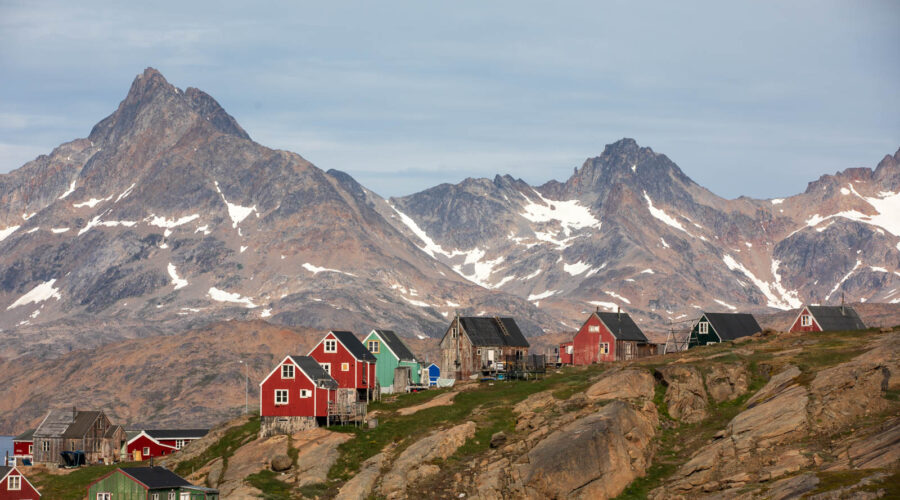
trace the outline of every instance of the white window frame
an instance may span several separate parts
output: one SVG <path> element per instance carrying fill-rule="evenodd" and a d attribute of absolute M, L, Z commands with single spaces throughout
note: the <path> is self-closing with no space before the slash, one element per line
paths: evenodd
<path fill-rule="evenodd" d="M 150 447 L 143 447 L 142 452 L 143 456 L 150 456 Z"/>
<path fill-rule="evenodd" d="M 570 354 L 569 355 L 573 354 L 573 347 L 572 345 L 568 345 L 565 349 L 566 354 Z"/>
<path fill-rule="evenodd" d="M 610 351 L 609 350 L 610 344 L 607 342 L 601 342 L 599 345 L 599 353 L 602 355 L 608 355 Z"/>
<path fill-rule="evenodd" d="M 275 406 L 283 406 L 289 404 L 289 390 L 285 389 L 276 389 L 274 392 L 274 402 Z M 280 399 L 284 399 L 281 402 Z M 283 398 L 280 398 L 281 395 Z"/>
<path fill-rule="evenodd" d="M 377 340 L 370 340 L 366 343 L 368 344 L 368 348 L 371 353 L 380 353 L 380 342 Z"/>
<path fill-rule="evenodd" d="M 42 442 L 42 451 L 47 452 L 51 451 L 50 450 L 50 442 L 45 440 L 45 441 Z"/>
<path fill-rule="evenodd" d="M 172 491 L 168 493 L 168 500 L 176 500 L 176 492 Z"/>
<path fill-rule="evenodd" d="M 705 321 L 701 321 L 698 325 L 698 333 L 701 334 L 707 335 L 709 332 L 709 323 Z"/>
<path fill-rule="evenodd" d="M 10 491 L 17 491 L 21 490 L 21 476 L 15 475 L 10 475 L 7 479 L 7 489 Z"/>
<path fill-rule="evenodd" d="M 28 447 L 28 453 L 29 455 L 33 455 L 33 444 L 29 444 Z"/>
<path fill-rule="evenodd" d="M 159 500 L 159 493 L 153 493 L 152 496 L 152 500 Z"/>
<path fill-rule="evenodd" d="M 97 492 L 96 500 L 112 500 L 112 493 L 108 492 L 99 492 L 98 494 Z"/>
<path fill-rule="evenodd" d="M 308 398 L 312 397 L 312 391 L 311 391 L 307 389 L 301 389 L 300 392 L 300 398 Z"/>
<path fill-rule="evenodd" d="M 323 351 L 326 353 L 337 353 L 337 339 L 325 339 L 324 342 L 324 346 Z"/>
<path fill-rule="evenodd" d="M 186 443 L 186 440 L 182 439 L 176 439 L 175 442 L 175 446 L 177 450 L 179 450 L 183 448 Z"/>
<path fill-rule="evenodd" d="M 807 314 L 803 314 L 800 318 L 800 325 L 803 327 L 807 327 L 812 325 L 812 319 L 811 315 Z"/>
<path fill-rule="evenodd" d="M 294 379 L 295 375 L 295 369 L 294 364 L 286 363 L 281 366 L 281 379 Z"/>
<path fill-rule="evenodd" d="M 325 371 L 330 375 L 331 375 L 331 363 L 320 363 L 320 364 Z"/>
<path fill-rule="evenodd" d="M 588 327 L 588 331 L 591 333 L 599 333 L 600 329 L 599 325 L 589 325 Z"/>
<path fill-rule="evenodd" d="M 180 500 L 190 500 L 191 496 L 191 493 L 189 492 L 181 492 L 180 495 Z"/>
<path fill-rule="evenodd" d="M 342 363 L 341 364 L 341 371 L 347 372 L 350 368 L 350 363 L 344 362 Z"/>

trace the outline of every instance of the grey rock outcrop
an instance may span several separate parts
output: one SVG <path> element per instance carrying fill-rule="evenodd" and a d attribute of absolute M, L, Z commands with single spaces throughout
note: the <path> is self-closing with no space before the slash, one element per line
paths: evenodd
<path fill-rule="evenodd" d="M 706 386 L 708 394 L 718 403 L 731 400 L 746 393 L 749 385 L 749 377 L 745 368 L 739 364 L 714 364 L 709 368 L 709 372 L 706 376 Z"/>
<path fill-rule="evenodd" d="M 688 423 L 695 423 L 703 420 L 708 417 L 708 397 L 704 387 L 702 373 L 694 366 L 680 366 L 674 365 L 661 368 L 659 371 L 665 384 L 667 385 L 665 399 L 669 414 L 675 419 Z"/>
<path fill-rule="evenodd" d="M 642 369 L 625 369 L 623 370 L 615 370 L 604 374 L 599 381 L 594 384 L 585 391 L 585 395 L 590 401 L 620 399 L 653 399 L 656 381 L 649 371 Z"/>

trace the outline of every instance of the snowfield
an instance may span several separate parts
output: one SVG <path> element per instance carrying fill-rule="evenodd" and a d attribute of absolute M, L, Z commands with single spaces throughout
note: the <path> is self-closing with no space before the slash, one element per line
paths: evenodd
<path fill-rule="evenodd" d="M 32 303 L 39 303 L 53 298 L 57 300 L 61 299 L 61 295 L 59 293 L 59 289 L 54 287 L 56 279 L 52 279 L 39 285 L 38 285 L 7 307 L 7 310 Z"/>

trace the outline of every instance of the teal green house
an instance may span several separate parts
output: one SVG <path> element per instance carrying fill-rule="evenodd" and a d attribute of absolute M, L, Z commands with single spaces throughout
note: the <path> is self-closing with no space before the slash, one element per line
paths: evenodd
<path fill-rule="evenodd" d="M 382 392 L 392 392 L 393 388 L 395 371 L 397 367 L 405 366 L 410 368 L 410 379 L 413 384 L 420 384 L 421 366 L 407 346 L 401 340 L 394 331 L 377 329 L 370 332 L 363 342 L 370 352 L 377 358 L 376 367 L 376 376 Z"/>
<path fill-rule="evenodd" d="M 147 467 L 118 468 L 89 485 L 87 499 L 92 500 L 219 500 L 219 492 L 214 489 L 193 485 L 164 467 Z"/>

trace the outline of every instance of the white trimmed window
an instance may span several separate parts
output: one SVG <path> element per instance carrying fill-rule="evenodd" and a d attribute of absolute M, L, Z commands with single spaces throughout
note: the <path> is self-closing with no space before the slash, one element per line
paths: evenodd
<path fill-rule="evenodd" d="M 369 341 L 368 342 L 368 348 L 371 353 L 376 353 L 376 354 L 380 352 L 380 344 L 378 340 L 371 340 Z"/>
<path fill-rule="evenodd" d="M 28 454 L 31 455 L 33 454 L 33 444 L 29 444 L 28 447 Z"/>
<path fill-rule="evenodd" d="M 8 484 L 7 489 L 11 491 L 14 490 L 21 490 L 21 476 L 17 476 L 10 475 L 8 478 Z"/>
<path fill-rule="evenodd" d="M 191 500 L 191 493 L 189 492 L 181 492 L 180 497 L 181 500 Z"/>
<path fill-rule="evenodd" d="M 803 314 L 805 315 L 801 315 L 801 326 L 805 326 L 804 327 L 813 325 L 812 324 L 812 317 L 807 314 Z"/>
<path fill-rule="evenodd" d="M 288 390 L 284 389 L 275 389 L 275 405 L 284 405 L 288 404 Z"/>
<path fill-rule="evenodd" d="M 294 379 L 294 364 L 284 364 L 281 368 L 281 375 L 282 379 Z"/>
<path fill-rule="evenodd" d="M 342 363 L 341 366 L 341 370 L 345 372 L 350 370 L 350 363 Z"/>
<path fill-rule="evenodd" d="M 176 492 L 169 492 L 168 495 L 168 499 L 166 500 L 176 500 Z"/>
<path fill-rule="evenodd" d="M 51 451 L 50 450 L 50 442 L 48 441 L 43 441 L 42 444 L 42 451 L 47 452 Z"/>
<path fill-rule="evenodd" d="M 599 353 L 602 355 L 608 355 L 609 353 L 609 343 L 604 342 L 599 344 Z"/>
<path fill-rule="evenodd" d="M 183 448 L 186 442 L 185 440 L 181 439 L 175 441 L 175 448 L 179 450 Z"/>
<path fill-rule="evenodd" d="M 599 326 L 600 325 L 589 325 L 588 330 L 589 332 L 593 333 L 597 333 L 600 331 Z"/>
<path fill-rule="evenodd" d="M 709 323 L 704 321 L 699 323 L 698 328 L 699 334 L 708 334 L 708 331 Z"/>
<path fill-rule="evenodd" d="M 337 341 L 333 339 L 326 339 L 324 342 L 324 352 L 329 353 L 333 353 L 337 352 Z"/>
<path fill-rule="evenodd" d="M 142 452 L 144 456 L 149 456 L 150 454 L 150 448 L 148 447 L 143 447 L 143 448 Z"/>
<path fill-rule="evenodd" d="M 159 493 L 153 493 L 151 498 L 153 499 L 151 500 L 159 500 Z"/>
<path fill-rule="evenodd" d="M 330 375 L 331 373 L 331 363 L 321 363 L 322 368 Z"/>
<path fill-rule="evenodd" d="M 311 391 L 307 389 L 301 389 L 300 392 L 300 398 L 310 398 L 312 395 L 312 391 Z"/>
<path fill-rule="evenodd" d="M 97 493 L 96 500 L 112 500 L 112 493 L 106 492 L 100 492 L 102 493 Z"/>

